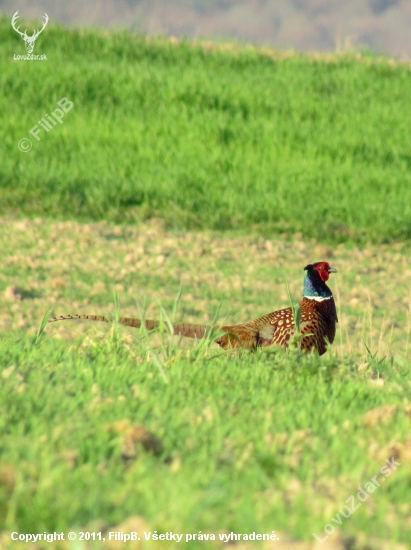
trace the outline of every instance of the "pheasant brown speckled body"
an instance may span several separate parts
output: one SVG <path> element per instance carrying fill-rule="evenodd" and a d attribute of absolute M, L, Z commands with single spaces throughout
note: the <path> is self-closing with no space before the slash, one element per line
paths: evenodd
<path fill-rule="evenodd" d="M 306 351 L 317 350 L 320 355 L 324 354 L 328 343 L 332 343 L 335 337 L 337 317 L 335 304 L 331 291 L 326 283 L 330 274 L 337 271 L 326 262 L 318 262 L 305 267 L 306 273 L 304 284 L 304 297 L 300 303 L 301 313 L 300 329 L 303 336 L 301 340 L 301 348 Z M 295 323 L 292 308 L 290 307 L 266 315 L 262 317 L 240 325 L 217 327 L 224 334 L 215 340 L 223 349 L 234 348 L 253 348 L 275 344 L 282 346 L 288 346 L 289 341 L 295 332 Z M 208 325 L 184 323 L 173 325 L 174 334 L 199 339 L 212 329 Z M 107 317 L 91 315 L 69 315 L 50 319 L 50 322 L 69 319 L 85 319 L 108 322 Z M 141 319 L 129 318 L 119 318 L 119 323 L 131 327 L 140 328 L 142 324 Z M 159 321 L 145 320 L 145 326 L 149 331 L 159 327 Z"/>
<path fill-rule="evenodd" d="M 325 352 L 327 344 L 333 342 L 335 337 L 337 317 L 335 303 L 330 289 L 326 284 L 330 274 L 337 271 L 326 262 L 319 262 L 306 267 L 307 272 L 304 284 L 304 297 L 300 303 L 301 313 L 300 328 L 302 335 L 307 334 L 301 341 L 301 349 L 308 351 L 316 349 L 321 356 Z M 240 325 L 220 327 L 228 333 L 216 340 L 223 348 L 234 347 L 242 347 L 246 348 L 276 344 L 282 346 L 288 346 L 289 341 L 295 332 L 295 322 L 292 308 L 290 307 L 266 315 L 250 322 Z"/>

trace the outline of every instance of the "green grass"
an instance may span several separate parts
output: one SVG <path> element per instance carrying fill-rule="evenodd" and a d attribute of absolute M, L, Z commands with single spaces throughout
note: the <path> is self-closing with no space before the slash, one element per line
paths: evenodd
<path fill-rule="evenodd" d="M 220 531 L 278 533 L 313 541 L 312 532 L 324 536 L 323 527 L 345 504 L 346 499 L 369 481 L 392 455 L 387 442 L 408 437 L 411 419 L 401 412 L 404 398 L 411 399 L 411 387 L 400 389 L 409 370 L 388 362 L 378 368 L 391 391 L 387 393 L 369 383 L 375 372 L 360 376 L 353 362 L 341 364 L 331 355 L 323 359 L 292 353 L 247 353 L 234 355 L 203 346 L 180 352 L 176 346 L 169 346 L 168 336 L 154 346 L 152 338 L 137 335 L 133 341 L 122 339 L 115 330 L 103 339 L 91 337 L 70 347 L 44 334 L 35 347 L 31 340 L 3 338 L 0 342 L 0 362 L 4 369 L 1 391 L 1 474 L 6 464 L 13 466 L 17 484 L 12 495 L 5 481 L 0 502 L 5 512 L 0 527 L 8 531 L 31 532 L 80 530 L 95 521 L 102 531 L 123 521 L 127 516 L 142 515 L 151 530 L 191 533 Z M 403 524 L 409 513 L 410 469 L 404 460 L 395 473 L 340 529 L 340 536 L 347 539 L 351 535 L 411 543 L 411 530 Z M 127 421 L 131 426 L 142 424 L 162 441 L 163 451 L 159 456 L 138 449 L 136 458 L 124 460 L 122 435 L 109 428 L 117 421 Z M 400 412 L 374 431 L 364 423 L 365 412 L 388 403 L 397 405 Z M 387 521 L 387 509 L 393 513 Z M 157 367 L 160 359 L 163 373 Z"/>
<path fill-rule="evenodd" d="M 384 540 L 392 550 L 411 544 L 410 502 L 411 421 L 409 243 L 377 244 L 411 236 L 409 67 L 373 57 L 284 55 L 235 46 L 192 45 L 117 33 L 69 30 L 50 24 L 38 40 L 35 52 L 48 55 L 48 62 L 13 62 L 13 54 L 24 54 L 24 44 L 5 19 L 1 21 L 0 107 L 6 115 L 0 129 L 0 258 L 0 546 L 20 548 L 10 543 L 10 532 L 127 530 L 123 521 L 137 521 L 139 531 L 277 533 L 283 539 L 312 541 L 343 507 L 348 499 L 376 475 L 382 486 L 329 538 L 330 545 L 351 550 L 380 549 Z M 121 315 L 137 316 L 136 300 L 146 301 L 148 316 L 156 317 L 160 301 L 170 313 L 181 281 L 184 289 L 177 317 L 181 321 L 209 323 L 217 310 L 228 323 L 249 320 L 289 304 L 287 280 L 295 303 L 301 294 L 304 264 L 328 258 L 340 272 L 330 283 L 337 299 L 339 320 L 336 342 L 323 358 L 273 350 L 255 353 L 225 353 L 215 346 L 190 344 L 101 324 L 71 323 L 52 325 L 35 337 L 44 312 L 113 314 L 112 288 L 120 295 Z M 26 153 L 19 151 L 16 143 L 65 96 L 75 105 L 65 118 Z M 162 443 L 157 453 L 140 447 L 135 436 L 142 425 Z M 402 464 L 383 484 L 380 469 L 394 455 Z M 65 545 L 63 549 L 88 550 L 92 545 Z M 331 248 L 312 241 L 348 242 Z M 190 542 L 186 548 L 207 548 L 207 543 Z M 292 241 L 275 237 L 275 233 L 295 235 Z M 141 220 L 155 217 L 165 220 L 144 225 Z M 360 248 L 350 246 L 363 241 L 376 242 Z"/>
<path fill-rule="evenodd" d="M 390 65 L 389 60 L 369 57 L 337 56 L 319 60 L 303 55 L 268 55 L 252 48 L 207 48 L 185 42 L 179 44 L 122 33 L 70 30 L 50 24 L 38 39 L 34 53 L 47 55 L 48 62 L 13 62 L 13 55 L 25 53 L 23 42 L 11 27 L 8 18 L 0 21 L 1 41 L 0 108 L 7 115 L 0 129 L 2 165 L 0 170 L 1 212 L 19 216 L 48 216 L 67 219 L 129 221 L 161 216 L 171 227 L 249 230 L 267 234 L 302 232 L 304 236 L 332 242 L 401 240 L 411 238 L 411 150 L 409 97 L 411 71 L 408 65 Z M 37 142 L 28 131 L 46 114 L 50 114 L 64 96 L 75 105 L 48 134 L 42 129 Z M 29 153 L 20 152 L 16 144 L 24 137 L 31 137 L 34 146 Z"/>

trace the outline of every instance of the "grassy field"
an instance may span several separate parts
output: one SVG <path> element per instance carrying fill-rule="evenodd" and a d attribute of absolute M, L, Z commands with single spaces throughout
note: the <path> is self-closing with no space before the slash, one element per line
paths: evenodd
<path fill-rule="evenodd" d="M 263 543 L 266 549 L 328 550 L 407 549 L 411 541 L 409 492 L 411 480 L 411 381 L 407 346 L 410 326 L 408 246 L 370 246 L 365 250 L 340 245 L 333 250 L 324 245 L 300 241 L 266 240 L 259 236 L 231 237 L 212 232 L 186 233 L 166 231 L 160 222 L 132 227 L 42 220 L 24 221 L 1 218 L 0 245 L 3 265 L 0 281 L 1 328 L 0 361 L 2 366 L 0 482 L 4 549 L 12 532 L 95 531 L 108 538 L 109 531 L 170 532 L 187 534 L 276 533 L 280 540 Z M 336 296 L 340 321 L 335 346 L 322 358 L 301 355 L 297 352 L 226 353 L 213 344 L 199 345 L 99 323 L 71 322 L 50 325 L 34 345 L 43 313 L 53 306 L 55 314 L 74 313 L 115 314 L 113 292 L 117 293 L 121 314 L 137 316 L 144 300 L 148 317 L 172 314 L 181 281 L 184 287 L 176 316 L 177 320 L 247 320 L 288 304 L 287 279 L 295 302 L 302 292 L 303 265 L 312 257 L 327 257 L 339 270 L 330 283 Z M 381 486 L 347 520 L 337 514 L 375 475 Z M 380 470 L 393 455 L 400 464 L 383 485 Z M 221 543 L 191 541 L 179 543 L 189 548 L 212 548 Z M 323 540 L 326 523 L 337 528 L 322 545 L 311 533 Z M 110 549 L 123 548 L 121 543 L 107 541 L 93 546 Z M 177 543 L 156 541 L 146 547 L 179 547 Z M 242 550 L 261 546 L 258 542 L 242 542 Z M 65 544 L 64 548 L 92 548 L 91 544 Z"/>
<path fill-rule="evenodd" d="M 126 549 L 122 541 L 109 540 L 109 532 L 182 533 L 183 542 L 135 541 L 132 548 L 221 548 L 233 542 L 238 550 L 407 550 L 411 544 L 411 382 L 409 353 L 411 324 L 410 249 L 410 66 L 370 56 L 307 56 L 230 45 L 196 44 L 101 32 L 68 30 L 50 24 L 37 42 L 35 53 L 48 55 L 48 62 L 13 61 L 13 54 L 24 54 L 24 45 L 7 20 L 1 20 L 0 108 L 5 115 L 0 130 L 1 165 L 0 170 L 0 549 L 55 548 L 57 543 L 10 542 L 10 533 L 98 532 L 106 541 L 62 541 L 63 550 Z M 326 259 L 339 270 L 330 282 L 338 305 L 339 325 L 333 348 L 322 358 L 272 349 L 251 353 L 224 352 L 211 342 L 181 341 L 166 334 L 150 335 L 115 325 L 80 322 L 55 323 L 38 332 L 43 317 L 52 307 L 55 314 L 82 313 L 175 318 L 180 321 L 234 323 L 249 320 L 289 304 L 288 283 L 294 303 L 301 298 L 304 265 Z M 75 105 L 48 133 L 40 129 L 38 141 L 28 132 L 65 97 Z M 275 531 L 278 541 L 223 541 L 230 534 L 269 534 Z M 32 137 L 30 152 L 18 150 L 19 139 Z M 217 541 L 185 540 L 199 534 L 213 534 Z"/>
<path fill-rule="evenodd" d="M 55 216 L 66 219 L 130 221 L 161 217 L 173 228 L 253 230 L 265 235 L 299 233 L 328 242 L 364 241 L 386 242 L 411 238 L 410 113 L 408 106 L 411 73 L 410 66 L 372 57 L 340 56 L 311 57 L 230 46 L 197 45 L 104 32 L 69 30 L 50 24 L 36 42 L 35 53 L 48 55 L 45 62 L 13 61 L 13 55 L 25 53 L 23 41 L 11 27 L 8 18 L 0 21 L 2 70 L 0 76 L 0 109 L 8 115 L 0 129 L 1 156 L 0 183 L 2 196 L 0 213 L 22 216 Z M 39 126 L 39 142 L 29 133 L 41 118 L 58 108 L 57 102 L 65 97 L 75 105 L 48 133 Z M 17 147 L 19 140 L 31 137 L 32 150 L 24 154 Z"/>

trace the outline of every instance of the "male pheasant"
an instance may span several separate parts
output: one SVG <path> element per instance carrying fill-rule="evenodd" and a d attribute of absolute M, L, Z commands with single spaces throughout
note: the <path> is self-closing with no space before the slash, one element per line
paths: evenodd
<path fill-rule="evenodd" d="M 301 340 L 301 349 L 308 351 L 316 349 L 320 355 L 324 354 L 328 343 L 332 343 L 335 337 L 337 317 L 335 303 L 331 291 L 325 282 L 329 279 L 329 274 L 338 272 L 325 261 L 307 265 L 304 269 L 308 272 L 305 274 L 303 299 L 300 303 L 301 312 L 300 331 L 303 336 Z M 223 349 L 234 348 L 253 348 L 275 344 L 286 347 L 296 328 L 292 307 L 288 307 L 268 314 L 262 317 L 246 323 L 238 325 L 215 327 L 224 334 L 215 340 Z M 209 325 L 190 324 L 184 323 L 173 325 L 174 334 L 197 339 L 203 338 L 211 329 Z M 50 318 L 49 322 L 76 319 L 86 319 L 96 321 L 110 322 L 107 318 L 103 316 L 83 315 L 70 315 Z M 136 328 L 140 328 L 142 324 L 141 319 L 124 317 L 117 320 L 120 324 Z M 159 321 L 145 320 L 145 326 L 148 331 L 159 327 Z"/>

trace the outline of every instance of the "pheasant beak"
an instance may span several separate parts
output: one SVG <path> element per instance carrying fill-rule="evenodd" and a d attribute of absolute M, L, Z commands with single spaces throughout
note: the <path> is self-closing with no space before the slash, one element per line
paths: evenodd
<path fill-rule="evenodd" d="M 329 273 L 338 273 L 338 272 L 334 267 L 330 266 L 329 265 L 328 272 Z"/>

